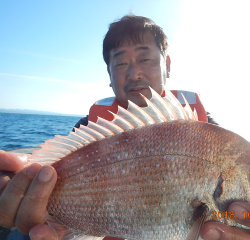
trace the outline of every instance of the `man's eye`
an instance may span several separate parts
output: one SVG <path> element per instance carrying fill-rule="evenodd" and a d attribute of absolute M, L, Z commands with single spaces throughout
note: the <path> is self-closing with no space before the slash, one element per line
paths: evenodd
<path fill-rule="evenodd" d="M 127 64 L 125 63 L 119 63 L 114 66 L 122 66 Z"/>
<path fill-rule="evenodd" d="M 151 60 L 149 59 L 143 59 L 139 62 L 145 62 Z"/>

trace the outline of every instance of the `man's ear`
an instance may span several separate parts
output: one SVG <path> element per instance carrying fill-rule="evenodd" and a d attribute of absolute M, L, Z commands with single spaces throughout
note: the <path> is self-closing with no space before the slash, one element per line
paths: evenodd
<path fill-rule="evenodd" d="M 171 56 L 167 55 L 166 60 L 167 74 L 167 78 L 171 77 L 170 76 L 170 71 L 171 67 L 170 69 L 171 61 L 170 57 Z"/>
<path fill-rule="evenodd" d="M 109 75 L 109 77 L 111 77 L 110 74 L 109 67 L 107 65 L 107 71 Z M 109 87 L 112 87 L 112 85 L 110 81 Z M 111 79 L 110 78 L 110 80 L 111 80 Z"/>
<path fill-rule="evenodd" d="M 107 71 L 110 77 L 110 71 L 108 65 L 107 67 Z"/>

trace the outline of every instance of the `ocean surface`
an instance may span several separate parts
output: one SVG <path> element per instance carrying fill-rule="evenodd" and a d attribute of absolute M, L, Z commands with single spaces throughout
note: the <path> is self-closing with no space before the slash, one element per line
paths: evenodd
<path fill-rule="evenodd" d="M 35 147 L 42 143 L 46 140 L 52 138 L 57 134 L 66 136 L 70 132 L 81 117 L 69 116 L 42 115 L 30 114 L 4 113 L 0 113 L 0 150 L 10 150 L 20 148 Z"/>

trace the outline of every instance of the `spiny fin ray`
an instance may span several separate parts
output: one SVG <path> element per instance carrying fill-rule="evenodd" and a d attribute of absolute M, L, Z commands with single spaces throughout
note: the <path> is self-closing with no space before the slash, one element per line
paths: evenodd
<path fill-rule="evenodd" d="M 185 105 L 184 109 L 187 115 L 190 120 L 195 120 L 195 117 L 189 104 L 183 94 L 181 93 L 182 96 L 186 105 Z"/>
<path fill-rule="evenodd" d="M 83 147 L 83 144 L 79 143 L 79 142 L 69 138 L 70 137 L 58 135 L 55 135 L 54 140 L 60 142 L 65 143 L 72 146 L 76 147 L 78 149 Z"/>
<path fill-rule="evenodd" d="M 135 127 L 137 128 L 138 127 L 142 127 L 147 125 L 141 120 L 133 114 L 125 109 L 119 106 L 118 105 L 118 110 L 117 115 L 121 117 L 129 122 Z"/>
<path fill-rule="evenodd" d="M 148 106 L 143 108 L 143 110 L 147 112 L 154 120 L 157 123 L 164 122 L 168 121 L 167 120 L 164 115 L 160 112 L 158 108 L 156 108 L 152 102 L 148 100 L 145 96 L 141 94 L 141 95 L 144 99 L 146 102 Z"/>
<path fill-rule="evenodd" d="M 175 112 L 170 108 L 168 103 L 165 101 L 163 99 L 156 91 L 149 87 L 150 91 L 151 89 L 152 98 L 150 100 L 159 111 L 165 116 L 167 120 L 171 121 L 174 120 L 178 120 L 178 118 Z"/>
<path fill-rule="evenodd" d="M 88 121 L 88 123 L 87 127 L 92 129 L 98 132 L 107 137 L 114 135 L 114 133 L 108 129 L 98 124 L 91 121 Z"/>
<path fill-rule="evenodd" d="M 128 107 L 127 111 L 128 111 L 133 114 L 135 115 L 143 122 L 147 125 L 154 124 L 155 122 L 153 118 L 145 111 L 134 103 L 129 100 L 128 101 Z"/>
<path fill-rule="evenodd" d="M 51 157 L 60 158 L 65 157 L 65 154 L 60 153 L 56 152 L 44 151 L 43 149 L 41 150 L 37 150 L 33 151 L 32 156 L 47 157 Z"/>
<path fill-rule="evenodd" d="M 84 145 L 87 145 L 91 142 L 81 136 L 75 132 L 70 132 L 68 136 L 69 138 L 78 142 Z"/>
<path fill-rule="evenodd" d="M 80 128 L 78 128 L 74 127 L 75 133 L 76 133 L 81 137 L 85 139 L 90 142 L 93 142 L 97 140 L 95 137 L 89 134 L 82 129 L 80 125 Z"/>
<path fill-rule="evenodd" d="M 78 149 L 74 146 L 70 145 L 69 144 L 58 141 L 57 141 L 54 139 L 49 139 L 51 140 L 46 140 L 45 143 L 48 144 L 55 146 L 55 147 L 64 148 L 73 152 L 77 150 Z"/>
<path fill-rule="evenodd" d="M 43 148 L 39 150 L 41 150 L 50 152 L 61 153 L 65 155 L 67 155 L 71 153 L 71 151 L 67 149 L 58 147 L 48 144 L 45 143 L 45 144 L 38 145 Z"/>
<path fill-rule="evenodd" d="M 120 116 L 117 116 L 119 115 L 112 113 L 114 112 L 109 111 L 114 117 L 115 118 L 111 121 L 115 124 L 120 127 L 125 131 L 127 131 L 135 128 L 132 124 Z"/>
<path fill-rule="evenodd" d="M 80 125 L 80 130 L 81 130 L 88 134 L 94 138 L 98 140 L 104 139 L 105 137 L 104 135 L 95 130 L 90 128 L 83 125 Z"/>
<path fill-rule="evenodd" d="M 106 120 L 100 117 L 98 117 L 97 124 L 98 124 L 110 130 L 111 131 L 116 134 L 123 132 L 125 131 L 120 127 L 116 125 L 112 122 Z"/>
<path fill-rule="evenodd" d="M 171 91 L 166 88 L 165 89 L 165 96 L 163 97 L 164 101 L 166 101 L 170 107 L 171 108 L 172 108 L 176 115 L 177 115 L 178 119 L 188 120 L 189 119 L 180 102 L 176 98 Z"/>
<path fill-rule="evenodd" d="M 195 119 L 194 120 L 198 121 L 198 115 L 196 110 L 195 107 L 193 112 Z"/>

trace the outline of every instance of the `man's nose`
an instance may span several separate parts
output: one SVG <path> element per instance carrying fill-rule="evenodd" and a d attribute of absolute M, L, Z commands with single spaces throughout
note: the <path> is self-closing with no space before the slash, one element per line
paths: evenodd
<path fill-rule="evenodd" d="M 134 81 L 141 80 L 142 78 L 142 71 L 140 65 L 136 62 L 131 62 L 129 65 L 128 69 L 127 70 L 127 79 L 130 80 Z"/>

